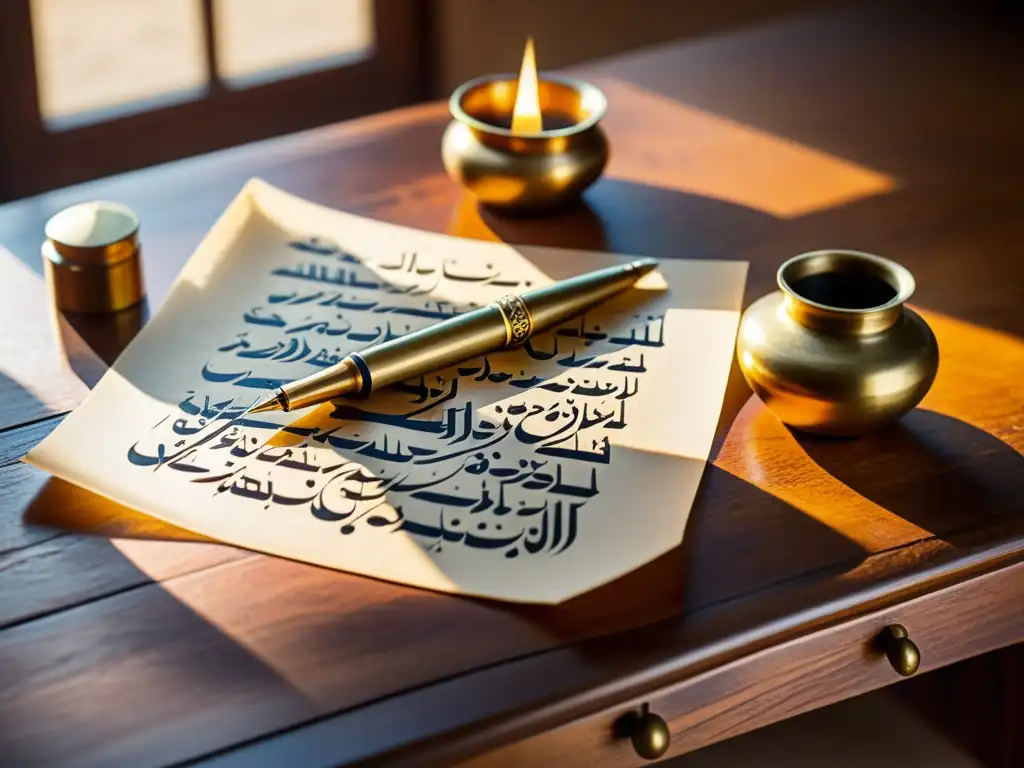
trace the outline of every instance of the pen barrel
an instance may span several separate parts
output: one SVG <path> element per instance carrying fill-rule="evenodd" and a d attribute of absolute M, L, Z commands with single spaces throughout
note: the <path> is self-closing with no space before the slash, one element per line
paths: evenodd
<path fill-rule="evenodd" d="M 461 315 L 360 352 L 358 356 L 365 364 L 364 378 L 369 373 L 370 382 L 368 389 L 372 391 L 433 371 L 445 368 L 505 347 L 506 339 L 506 328 L 501 311 L 494 304 Z"/>
<path fill-rule="evenodd" d="M 383 387 L 451 366 L 479 356 L 524 343 L 532 334 L 548 329 L 587 310 L 632 286 L 641 275 L 653 268 L 655 262 L 645 261 L 596 271 L 517 295 L 504 296 L 493 304 L 370 348 L 351 356 L 361 367 L 364 395 Z"/>
<path fill-rule="evenodd" d="M 567 279 L 523 293 L 521 297 L 532 317 L 533 333 L 545 330 L 580 314 L 633 286 L 640 277 L 656 265 L 651 259 L 620 266 L 611 267 Z"/>

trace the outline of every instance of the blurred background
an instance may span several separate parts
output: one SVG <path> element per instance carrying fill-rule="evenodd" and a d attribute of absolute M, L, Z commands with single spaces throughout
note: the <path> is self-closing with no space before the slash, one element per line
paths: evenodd
<path fill-rule="evenodd" d="M 490 0 L 1 0 L 0 5 L 0 201 L 19 198 L 69 184 L 404 105 L 447 96 L 457 83 L 482 74 L 517 70 L 527 34 L 535 37 L 542 71 L 667 41 L 713 34 L 826 4 L 829 0 L 518 0 L 509 3 Z"/>
<path fill-rule="evenodd" d="M 541 71 L 657 44 L 727 32 L 831 4 L 835 0 L 369 0 L 1 0 L 0 5 L 0 202 L 103 176 L 448 95 L 456 84 L 480 74 L 516 71 L 527 34 L 535 37 Z M 1020 0 L 961 0 L 967 4 L 1019 18 Z M 920 2 L 921 13 L 928 13 L 935 3 Z"/>

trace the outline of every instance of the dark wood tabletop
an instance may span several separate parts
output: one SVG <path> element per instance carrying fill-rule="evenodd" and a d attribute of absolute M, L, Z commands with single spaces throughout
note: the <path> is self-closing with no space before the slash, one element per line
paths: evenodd
<path fill-rule="evenodd" d="M 600 759 L 586 756 L 584 725 L 669 690 L 673 754 L 899 679 L 867 640 L 896 617 L 921 647 L 923 671 L 1024 638 L 1024 457 L 1024 131 L 1024 49 L 1002 25 L 980 16 L 878 8 L 825 11 L 712 39 L 657 48 L 580 69 L 609 96 L 610 167 L 580 207 L 541 218 L 513 218 L 482 210 L 445 176 L 438 152 L 446 105 L 419 106 L 67 189 L 0 206 L 0 363 L 0 764 L 157 764 L 197 761 L 235 765 L 444 764 L 475 758 L 484 763 L 631 765 L 638 759 L 609 729 Z M 252 175 L 317 202 L 379 219 L 474 238 L 680 258 L 741 259 L 750 263 L 746 303 L 773 289 L 777 265 L 798 252 L 840 246 L 879 253 L 905 264 L 918 280 L 913 304 L 933 326 L 942 352 L 939 376 L 922 405 L 894 426 L 857 440 L 814 440 L 788 431 L 752 396 L 734 366 L 710 463 L 681 546 L 624 578 L 557 607 L 518 606 L 432 593 L 232 548 L 149 519 L 18 462 L 84 396 L 144 317 L 138 314 L 69 323 L 49 307 L 39 254 L 45 220 L 64 205 L 97 197 L 122 201 L 140 213 L 150 313 L 158 308 L 177 272 L 224 207 Z"/>

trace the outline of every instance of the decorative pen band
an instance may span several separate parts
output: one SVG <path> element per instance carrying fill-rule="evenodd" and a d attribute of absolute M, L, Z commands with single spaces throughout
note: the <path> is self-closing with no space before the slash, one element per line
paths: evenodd
<path fill-rule="evenodd" d="M 515 294 L 506 294 L 492 304 L 499 310 L 505 327 L 506 335 L 505 348 L 512 347 L 524 343 L 532 334 L 534 327 L 534 319 L 525 301 L 519 296 Z"/>
<path fill-rule="evenodd" d="M 372 375 L 368 365 L 359 353 L 350 353 L 347 358 L 354 365 L 357 384 L 357 389 L 356 394 L 362 397 L 369 396 L 372 390 Z"/>

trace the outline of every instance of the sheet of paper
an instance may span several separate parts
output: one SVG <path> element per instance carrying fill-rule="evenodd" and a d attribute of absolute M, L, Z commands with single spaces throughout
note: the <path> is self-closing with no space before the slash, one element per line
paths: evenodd
<path fill-rule="evenodd" d="M 663 261 L 658 272 L 597 310 L 532 339 L 524 348 L 488 355 L 375 394 L 368 400 L 346 400 L 288 413 L 244 414 L 246 408 L 286 382 L 323 369 L 346 355 L 513 293 L 629 259 L 608 254 L 475 242 L 386 224 L 319 207 L 253 179 L 227 209 L 182 271 L 164 306 L 78 408 L 26 458 L 37 467 L 155 517 L 243 547 L 420 587 L 525 602 L 557 603 L 620 576 L 678 545 L 708 455 L 728 376 L 746 274 L 745 262 Z"/>

